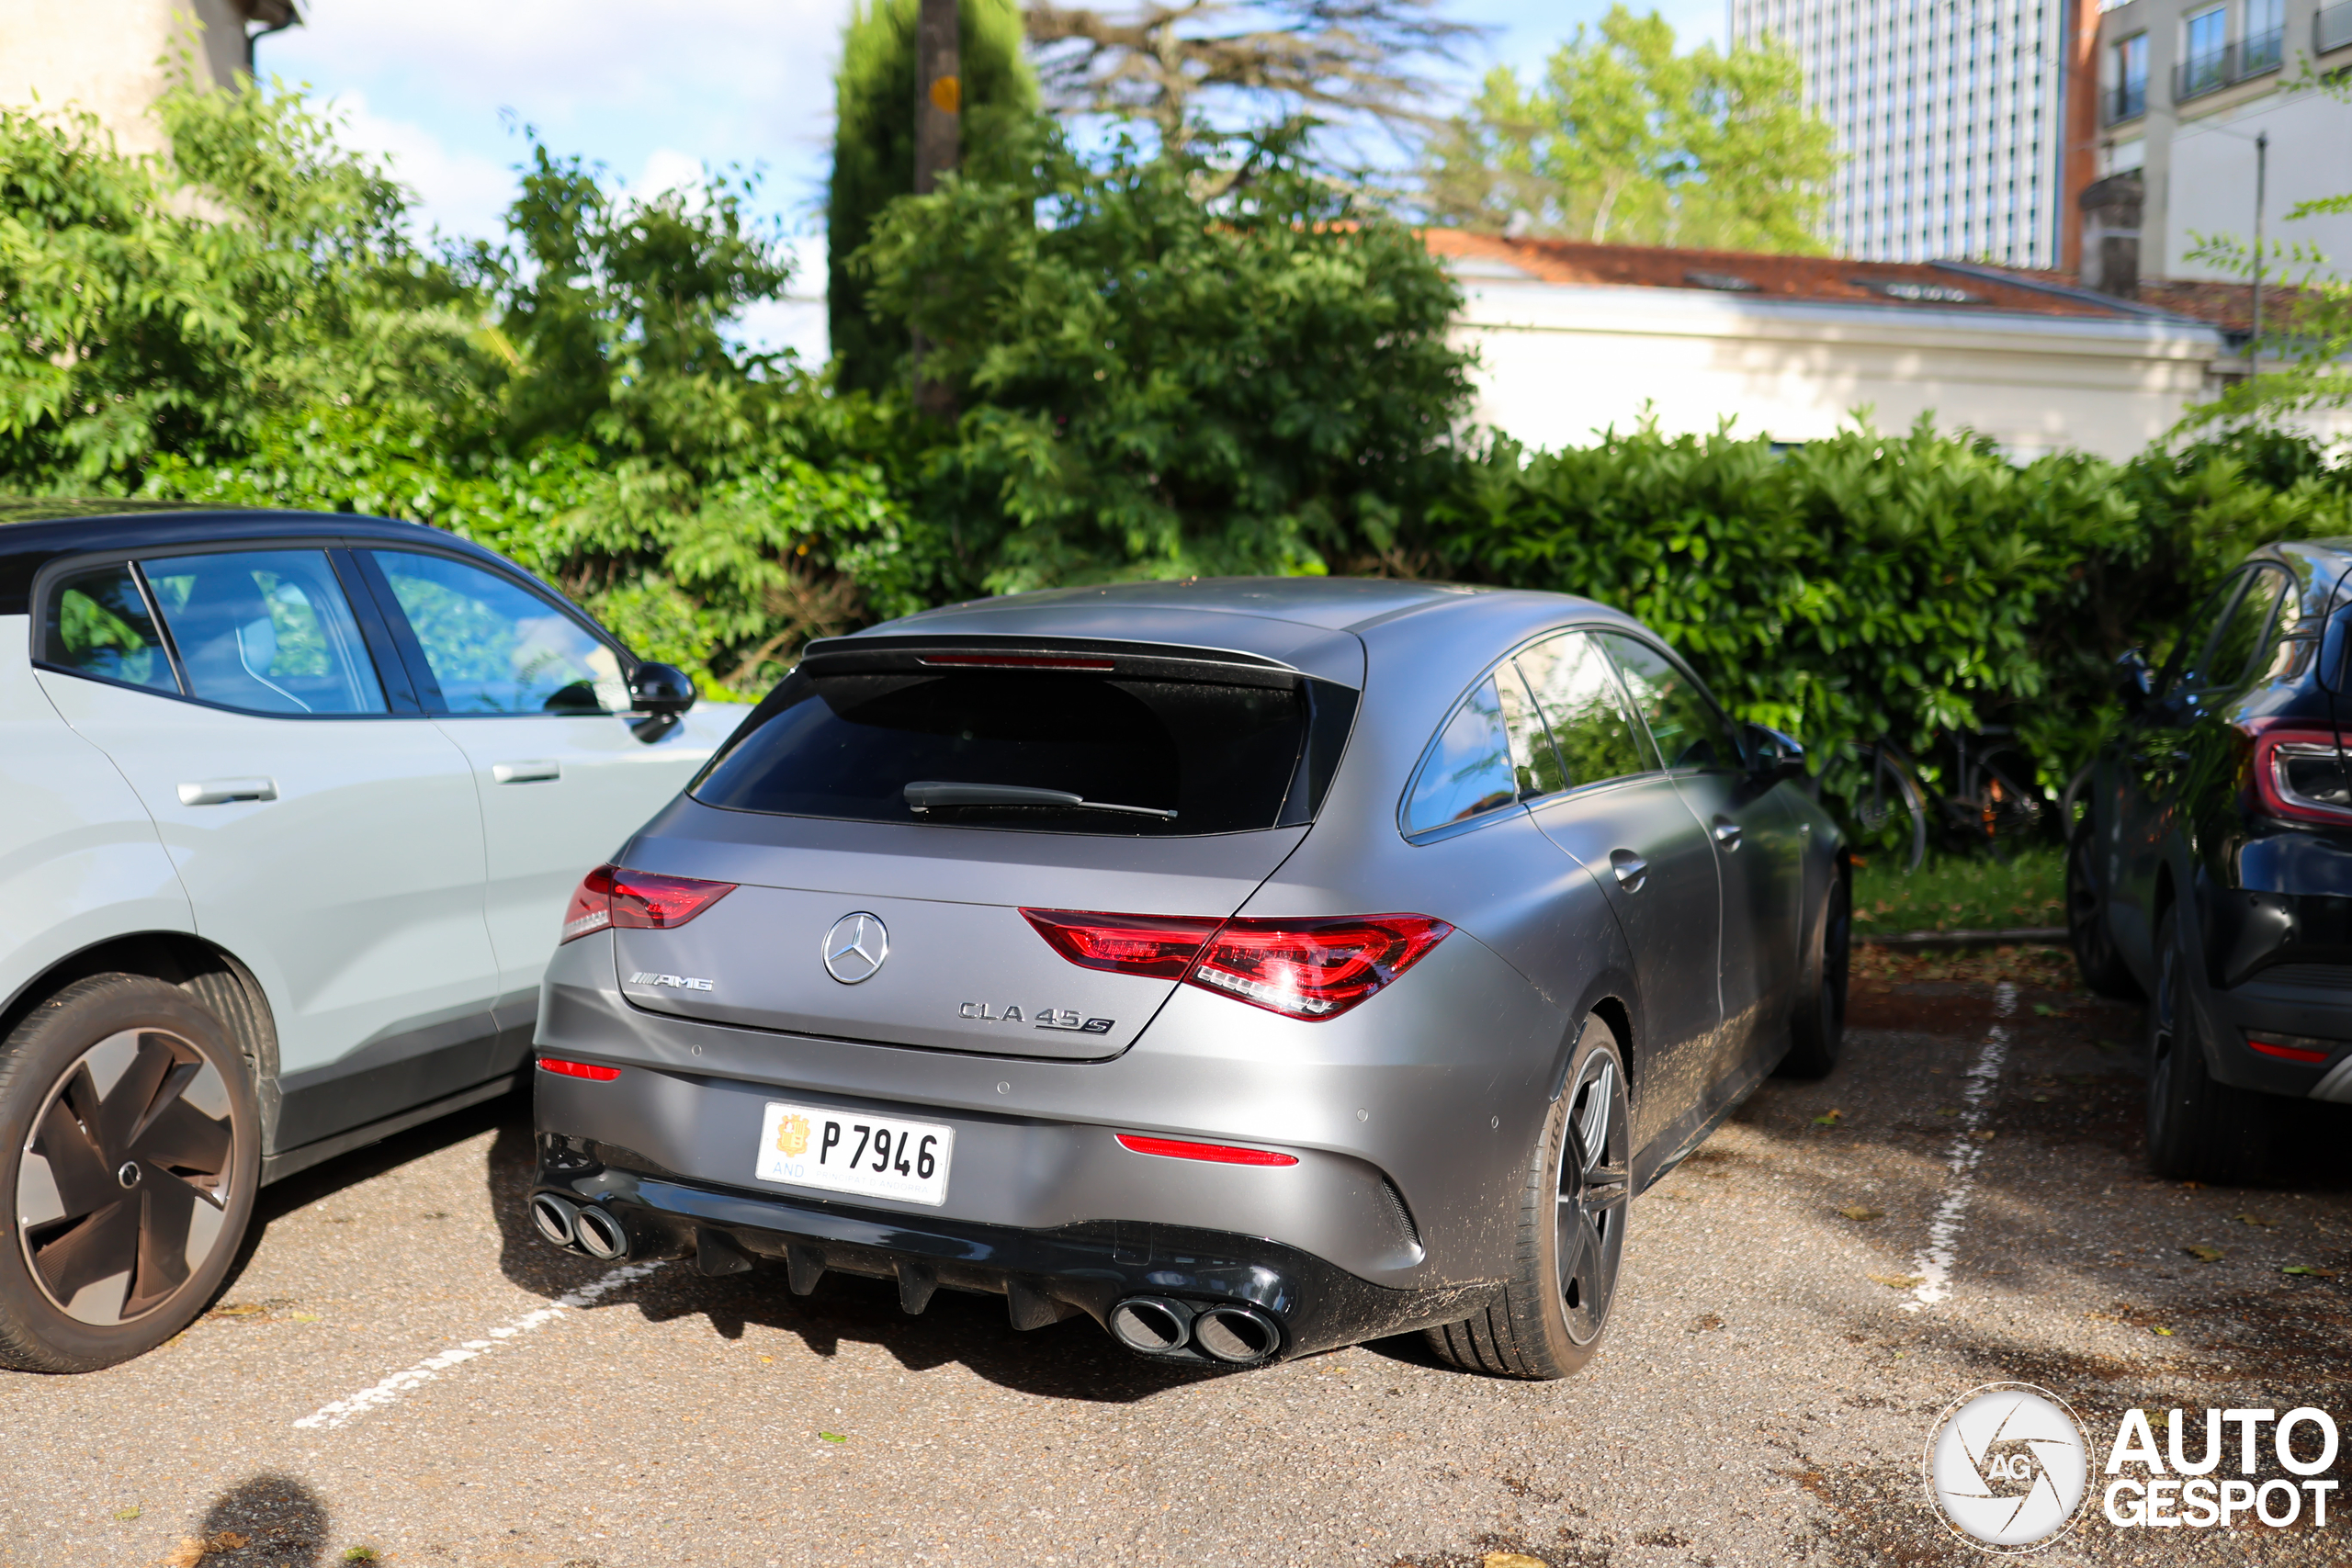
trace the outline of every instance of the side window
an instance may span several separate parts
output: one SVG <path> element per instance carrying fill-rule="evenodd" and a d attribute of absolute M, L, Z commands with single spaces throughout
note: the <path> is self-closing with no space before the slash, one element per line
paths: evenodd
<path fill-rule="evenodd" d="M 1577 787 L 1649 771 L 1657 766 L 1639 728 L 1626 706 L 1622 688 L 1605 656 L 1584 633 L 1570 633 L 1550 638 L 1521 653 L 1516 660 L 1543 713 L 1559 758 L 1549 777 L 1540 784 L 1544 791 Z"/>
<path fill-rule="evenodd" d="M 385 550 L 369 552 L 386 577 L 423 652 L 447 711 L 454 714 L 592 714 L 627 711 L 628 700 L 624 672 L 614 650 L 552 605 L 504 577 L 442 556 Z"/>
<path fill-rule="evenodd" d="M 1736 770 L 1743 765 L 1743 751 L 1733 727 L 1697 681 L 1657 649 L 1638 639 L 1613 631 L 1592 634 L 1612 655 L 1637 712 L 1644 720 L 1665 765 L 1668 769 Z"/>
<path fill-rule="evenodd" d="M 385 713 L 388 707 L 373 665 L 324 551 L 299 549 L 206 554 L 144 560 L 141 564 L 178 651 L 192 696 L 232 707 L 270 714 L 355 715 Z"/>
<path fill-rule="evenodd" d="M 1411 788 L 1406 812 L 1406 831 L 1416 834 L 1514 804 L 1518 797 L 1510 740 L 1497 683 L 1491 676 L 1479 683 L 1453 714 L 1424 756 Z"/>
<path fill-rule="evenodd" d="M 2158 685 L 2159 694 L 2168 699 L 2206 686 L 2204 652 L 2212 646 L 2236 605 L 2244 589 L 2249 584 L 2250 574 L 2239 573 L 2225 581 L 2202 605 L 2184 628 L 2165 665 Z"/>
<path fill-rule="evenodd" d="M 144 598 L 128 564 L 118 564 L 78 572 L 60 581 L 49 599 L 44 620 L 41 658 L 44 662 L 85 675 L 176 694 L 179 687 Z"/>
<path fill-rule="evenodd" d="M 1508 663 L 1497 670 L 1493 678 L 1498 692 L 1511 756 L 1513 778 L 1517 795 L 1523 797 L 1559 789 L 1559 766 L 1544 721 L 1522 682 Z"/>
<path fill-rule="evenodd" d="M 2245 588 L 2211 639 L 2200 662 L 2201 689 L 2219 691 L 2234 689 L 2251 677 L 2272 651 L 2270 634 L 2276 610 L 2289 581 L 2286 572 L 2263 567 L 2249 574 Z"/>

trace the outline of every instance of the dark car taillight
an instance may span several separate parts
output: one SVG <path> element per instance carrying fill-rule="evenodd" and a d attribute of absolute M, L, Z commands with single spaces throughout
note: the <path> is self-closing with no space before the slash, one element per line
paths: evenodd
<path fill-rule="evenodd" d="M 559 945 L 605 929 L 641 930 L 673 929 L 684 925 L 735 889 L 738 885 L 635 872 L 606 863 L 589 872 L 572 896 L 562 920 Z"/>
<path fill-rule="evenodd" d="M 1238 919 L 1229 920 L 1024 909 L 1021 912 L 1057 951 L 1081 966 L 1143 976 L 1176 979 L 1296 1019 L 1321 1021 L 1345 1013 L 1406 971 L 1453 930 L 1448 923 L 1418 913 L 1294 919 Z"/>
<path fill-rule="evenodd" d="M 2250 767 L 2253 789 L 2261 810 L 2273 818 L 2352 828 L 2352 771 L 2348 771 L 2344 751 L 2334 728 L 2281 724 L 2259 724 L 2253 728 Z"/>

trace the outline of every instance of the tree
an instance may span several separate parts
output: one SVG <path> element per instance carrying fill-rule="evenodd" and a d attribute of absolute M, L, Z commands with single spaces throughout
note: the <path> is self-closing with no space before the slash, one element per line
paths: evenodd
<path fill-rule="evenodd" d="M 879 391 L 901 380 L 910 346 L 903 325 L 876 321 L 865 308 L 865 281 L 849 266 L 849 258 L 868 238 L 876 218 L 888 202 L 915 189 L 916 36 L 920 0 L 859 0 L 844 29 L 842 60 L 835 77 L 837 114 L 833 163 L 827 198 L 829 259 L 828 317 L 837 381 L 845 389 Z M 1035 112 L 1038 101 L 1035 79 L 1023 55 L 1021 19 L 1015 0 L 961 0 L 959 98 L 967 156 L 987 173 L 1010 128 Z"/>
<path fill-rule="evenodd" d="M 1583 27 L 1552 56 L 1540 81 L 1530 87 L 1507 67 L 1491 72 L 1469 110 L 1431 142 L 1425 166 L 1426 203 L 1442 222 L 1588 241 L 1797 252 L 1821 249 L 1815 231 L 1834 160 L 1831 130 L 1802 107 L 1799 65 L 1787 53 L 1738 47 L 1724 54 L 1709 46 L 1678 56 L 1672 28 L 1655 13 L 1637 17 L 1623 5 L 1612 6 L 1594 37 Z"/>
<path fill-rule="evenodd" d="M 964 412 L 951 440 L 925 453 L 913 510 L 951 531 L 966 592 L 1198 573 L 1317 571 L 1367 546 L 1376 551 L 1452 471 L 1451 438 L 1468 408 L 1467 357 L 1447 342 L 1460 292 L 1408 227 L 1308 172 L 1292 130 L 1222 141 L 1199 132 L 1151 156 L 1123 137 L 1102 160 L 1080 159 L 1050 120 L 1035 127 L 1017 175 L 989 180 L 969 174 L 888 209 L 861 257 L 877 311 L 926 333 Z"/>
<path fill-rule="evenodd" d="M 1164 143 L 1182 139 L 1188 124 L 1235 118 L 1254 123 L 1301 117 L 1378 123 L 1408 137 L 1438 123 L 1425 107 L 1435 88 L 1423 68 L 1453 60 L 1461 44 L 1479 30 L 1437 15 L 1439 0 L 1138 0 L 1116 13 L 1038 0 L 1025 14 L 1050 104 L 1058 113 L 1134 115 L 1153 124 Z"/>

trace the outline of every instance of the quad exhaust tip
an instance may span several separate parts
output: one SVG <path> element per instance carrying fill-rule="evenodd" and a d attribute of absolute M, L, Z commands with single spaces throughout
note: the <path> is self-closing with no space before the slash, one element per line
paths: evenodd
<path fill-rule="evenodd" d="M 581 1205 L 554 1193 L 541 1192 L 531 1198 L 530 1210 L 535 1225 L 545 1239 L 560 1247 L 580 1251 L 600 1260 L 612 1261 L 627 1257 L 630 1245 L 627 1230 L 616 1217 L 602 1207 Z"/>
<path fill-rule="evenodd" d="M 1268 1359 L 1282 1346 L 1282 1332 L 1272 1317 L 1254 1307 L 1226 1303 L 1202 1308 L 1169 1297 L 1137 1296 L 1121 1301 L 1109 1314 L 1110 1332 L 1130 1349 L 1153 1357 L 1185 1357 L 1190 1349 L 1218 1362 L 1238 1366 L 1254 1365 Z"/>
<path fill-rule="evenodd" d="M 1281 1346 L 1281 1332 L 1270 1317 L 1256 1309 L 1235 1305 L 1217 1305 L 1200 1313 L 1193 1324 L 1193 1341 L 1200 1350 L 1218 1361 L 1237 1365 L 1250 1365 L 1263 1360 Z"/>
<path fill-rule="evenodd" d="M 552 1194 L 543 1192 L 534 1196 L 530 1204 L 533 1220 L 540 1234 L 553 1245 L 568 1248 L 576 1245 L 576 1220 L 579 1211 L 574 1204 Z"/>

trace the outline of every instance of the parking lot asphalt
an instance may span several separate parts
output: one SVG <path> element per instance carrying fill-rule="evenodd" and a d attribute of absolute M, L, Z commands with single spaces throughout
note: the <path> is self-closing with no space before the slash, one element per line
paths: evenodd
<path fill-rule="evenodd" d="M 2062 964 L 2009 956 L 1905 962 L 1858 984 L 1846 1065 L 1823 1083 L 1770 1082 L 1687 1163 L 1635 1203 L 1611 1342 L 1585 1373 L 1552 1385 L 1490 1381 L 1440 1369 L 1408 1338 L 1222 1376 L 1175 1371 L 1131 1359 L 1085 1319 L 1015 1334 L 1000 1299 L 940 1293 L 923 1316 L 904 1316 L 890 1284 L 831 1274 L 809 1299 L 790 1296 L 780 1268 L 712 1280 L 676 1262 L 621 1271 L 551 1251 L 530 1229 L 528 1110 L 506 1103 L 361 1153 L 265 1190 L 256 1235 L 215 1310 L 161 1352 L 75 1379 L 0 1373 L 0 1565 L 321 1564 L 356 1562 L 600 1568 L 827 1563 L 1327 1563 L 1387 1567 L 1980 1562 L 1928 1509 L 1920 1452 L 1939 1412 L 1975 1384 L 2024 1380 L 2063 1394 L 2101 1444 L 2128 1406 L 2316 1406 L 2352 1416 L 2352 1117 L 2306 1117 L 2313 1156 L 2296 1185 L 2222 1190 L 2154 1180 L 2139 1163 L 2138 1010 L 2074 992 Z M 2094 1503 L 2041 1562 L 2339 1563 L 2352 1559 L 2352 1519 L 2325 1528 L 2118 1530 Z"/>

